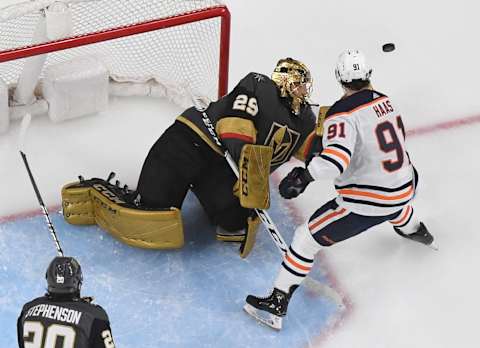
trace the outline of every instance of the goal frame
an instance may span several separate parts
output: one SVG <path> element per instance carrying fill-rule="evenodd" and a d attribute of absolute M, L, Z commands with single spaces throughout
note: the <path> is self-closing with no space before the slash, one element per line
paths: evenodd
<path fill-rule="evenodd" d="M 118 27 L 68 38 L 41 43 L 0 52 L 0 64 L 6 62 L 18 59 L 31 57 L 44 54 L 101 42 L 163 29 L 213 18 L 220 17 L 220 36 L 218 84 L 218 96 L 219 98 L 225 95 L 228 89 L 228 75 L 229 59 L 230 37 L 231 15 L 225 4 L 213 7 L 194 11 L 186 13 L 149 21 L 137 23 L 131 25 Z"/>

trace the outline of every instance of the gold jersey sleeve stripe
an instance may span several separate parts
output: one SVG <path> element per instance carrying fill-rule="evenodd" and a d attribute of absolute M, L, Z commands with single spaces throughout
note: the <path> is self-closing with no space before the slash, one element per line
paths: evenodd
<path fill-rule="evenodd" d="M 256 129 L 252 121 L 246 119 L 235 117 L 226 117 L 219 120 L 216 125 L 216 131 L 220 138 L 237 138 L 244 141 L 255 144 L 256 142 Z"/>

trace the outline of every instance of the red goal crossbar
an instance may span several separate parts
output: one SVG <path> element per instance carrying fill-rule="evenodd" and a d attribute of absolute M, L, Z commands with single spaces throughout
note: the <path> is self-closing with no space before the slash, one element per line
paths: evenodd
<path fill-rule="evenodd" d="M 80 35 L 49 42 L 34 44 L 29 46 L 0 51 L 0 63 L 22 58 L 30 57 L 53 52 L 129 36 L 167 28 L 209 19 L 217 17 L 221 18 L 219 68 L 218 89 L 218 96 L 221 97 L 227 93 L 228 85 L 228 77 L 230 34 L 230 12 L 226 6 L 215 6 L 217 7 L 208 8 L 164 18 L 134 24 Z"/>

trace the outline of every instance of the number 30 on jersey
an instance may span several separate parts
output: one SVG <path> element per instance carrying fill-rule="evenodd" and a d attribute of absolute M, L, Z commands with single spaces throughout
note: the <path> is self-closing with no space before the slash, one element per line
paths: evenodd
<path fill-rule="evenodd" d="M 24 348 L 55 348 L 59 347 L 64 348 L 71 348 L 75 347 L 76 333 L 74 328 L 67 325 L 51 324 L 46 327 L 41 322 L 33 321 L 26 321 L 24 324 L 24 337 L 25 341 Z M 110 330 L 104 330 L 101 334 L 105 348 L 115 348 L 115 346 Z"/>

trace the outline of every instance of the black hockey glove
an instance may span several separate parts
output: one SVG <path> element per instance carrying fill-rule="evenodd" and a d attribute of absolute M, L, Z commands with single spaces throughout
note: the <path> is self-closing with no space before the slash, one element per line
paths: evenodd
<path fill-rule="evenodd" d="M 303 193 L 306 188 L 310 182 L 314 180 L 307 169 L 302 167 L 295 167 L 281 182 L 279 186 L 279 190 L 280 194 L 283 198 L 288 199 L 294 198 Z"/>

